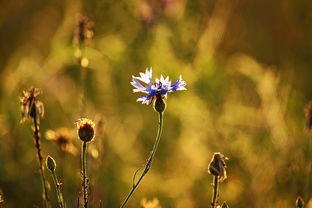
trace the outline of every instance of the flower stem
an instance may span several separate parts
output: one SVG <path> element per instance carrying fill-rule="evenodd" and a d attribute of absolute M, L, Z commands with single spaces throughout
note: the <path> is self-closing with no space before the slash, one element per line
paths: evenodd
<path fill-rule="evenodd" d="M 213 195 L 212 197 L 211 208 L 216 208 L 217 203 L 218 189 L 218 176 L 214 176 L 213 189 Z"/>
<path fill-rule="evenodd" d="M 35 144 L 35 146 L 37 150 L 37 154 L 39 166 L 39 171 L 41 176 L 42 190 L 42 198 L 44 202 L 45 206 L 45 207 L 49 207 L 49 199 L 46 184 L 46 180 L 44 174 L 43 159 L 41 151 L 41 147 L 39 130 L 39 126 L 37 122 L 37 119 L 36 114 L 35 112 L 33 117 L 34 125 L 34 133 L 33 137 Z"/>
<path fill-rule="evenodd" d="M 61 183 L 59 183 L 57 176 L 55 172 L 56 171 L 51 171 L 53 180 L 56 190 L 57 194 L 57 198 L 59 206 L 59 208 L 65 208 L 65 206 L 63 196 L 61 190 Z"/>
<path fill-rule="evenodd" d="M 308 173 L 306 179 L 305 191 L 306 197 L 309 197 L 310 195 L 310 190 L 311 176 L 312 162 L 312 139 L 310 138 L 308 139 L 307 150 L 308 154 L 308 158 L 307 173 Z"/>
<path fill-rule="evenodd" d="M 83 184 L 83 200 L 84 208 L 87 208 L 88 204 L 88 195 L 87 191 L 88 187 L 87 176 L 87 142 L 83 142 L 82 149 L 82 169 L 83 181 L 82 186 Z"/>
<path fill-rule="evenodd" d="M 143 178 L 147 173 L 150 169 L 152 164 L 152 161 L 155 155 L 160 139 L 163 127 L 163 112 L 159 112 L 159 117 L 158 130 L 153 148 L 149 157 L 145 165 L 145 167 L 140 177 L 136 183 L 134 182 L 131 190 L 124 201 L 120 207 L 121 208 L 125 207 L 128 201 L 131 197 L 138 186 Z"/>

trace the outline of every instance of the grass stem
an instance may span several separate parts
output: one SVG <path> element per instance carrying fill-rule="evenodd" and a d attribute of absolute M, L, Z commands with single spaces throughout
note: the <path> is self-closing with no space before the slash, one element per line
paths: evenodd
<path fill-rule="evenodd" d="M 88 190 L 87 167 L 87 142 L 83 142 L 82 149 L 82 167 L 83 187 L 83 202 L 84 208 L 87 208 L 88 204 Z"/>
<path fill-rule="evenodd" d="M 120 208 L 124 208 L 127 203 L 140 183 L 143 178 L 147 173 L 150 170 L 152 163 L 154 157 L 158 146 L 159 144 L 162 131 L 163 127 L 163 112 L 159 112 L 159 117 L 158 130 L 153 148 L 149 157 L 147 161 L 144 169 L 140 177 L 137 182 L 134 181 L 132 188 L 129 193 L 120 207 Z"/>

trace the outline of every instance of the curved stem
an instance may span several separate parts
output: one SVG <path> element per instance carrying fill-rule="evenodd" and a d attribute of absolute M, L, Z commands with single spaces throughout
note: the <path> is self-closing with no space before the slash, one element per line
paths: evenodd
<path fill-rule="evenodd" d="M 218 189 L 218 176 L 214 176 L 214 180 L 213 187 L 214 185 L 213 191 L 213 195 L 211 204 L 211 208 L 216 208 L 217 203 Z"/>
<path fill-rule="evenodd" d="M 65 208 L 63 196 L 61 190 L 61 185 L 58 180 L 55 171 L 51 171 L 53 180 L 56 190 L 57 194 L 57 198 L 59 206 L 59 208 Z"/>
<path fill-rule="evenodd" d="M 156 137 L 154 145 L 150 155 L 145 165 L 145 167 L 140 177 L 137 182 L 133 184 L 132 188 L 124 201 L 120 207 L 121 208 L 125 207 L 128 201 L 131 197 L 138 186 L 143 178 L 147 173 L 151 167 L 153 158 L 154 158 L 157 148 L 159 144 L 162 131 L 163 127 L 163 113 L 161 112 L 160 111 L 159 116 L 158 131 Z"/>
<path fill-rule="evenodd" d="M 44 175 L 43 158 L 41 151 L 41 147 L 39 131 L 39 126 L 37 122 L 37 120 L 36 113 L 35 113 L 33 118 L 34 124 L 34 134 L 33 138 L 35 143 L 35 146 L 37 150 L 37 155 L 39 166 L 39 171 L 41 176 L 42 190 L 42 197 L 46 207 L 50 207 L 49 206 L 48 200 L 49 201 L 47 188 L 46 185 L 46 180 Z"/>
<path fill-rule="evenodd" d="M 83 182 L 83 194 L 84 204 L 84 208 L 87 208 L 88 204 L 88 195 L 87 191 L 88 187 L 87 182 L 88 184 L 87 179 L 88 181 L 87 176 L 87 142 L 83 142 L 82 149 L 82 166 Z"/>

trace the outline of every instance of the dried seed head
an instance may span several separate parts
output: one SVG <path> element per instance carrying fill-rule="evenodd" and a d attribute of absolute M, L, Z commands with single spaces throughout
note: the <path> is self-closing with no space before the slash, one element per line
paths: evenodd
<path fill-rule="evenodd" d="M 226 171 L 225 167 L 226 168 L 225 160 L 227 160 L 227 158 L 225 156 L 218 152 L 215 152 L 213 156 L 211 161 L 208 167 L 208 172 L 213 175 L 218 177 L 218 179 L 220 182 L 224 181 L 227 177 Z"/>
<path fill-rule="evenodd" d="M 312 129 L 312 101 L 310 101 L 305 107 L 304 109 L 306 122 L 306 127 L 304 128 L 308 131 L 311 131 Z"/>
<path fill-rule="evenodd" d="M 94 26 L 94 22 L 92 21 L 86 16 L 79 14 L 77 20 L 76 28 L 74 32 L 74 44 L 77 44 L 79 47 L 84 44 L 88 43 L 92 40 L 93 36 L 93 34 L 92 27 Z"/>
<path fill-rule="evenodd" d="M 48 155 L 46 159 L 46 166 L 49 170 L 53 172 L 54 170 L 55 172 L 56 167 L 56 163 L 54 159 L 50 156 Z"/>
<path fill-rule="evenodd" d="M 37 97 L 38 96 L 43 93 L 42 92 L 42 91 L 36 88 L 35 88 L 32 87 L 27 90 L 24 90 L 22 93 L 22 97 L 21 95 L 20 100 L 21 108 L 22 118 L 21 122 L 24 122 L 26 119 L 31 118 L 36 118 L 39 122 L 39 117 L 43 117 L 44 113 L 44 108 L 43 103 L 38 100 Z"/>
<path fill-rule="evenodd" d="M 160 113 L 164 112 L 166 108 L 166 104 L 164 100 L 161 95 L 156 95 L 156 101 L 154 103 L 154 109 L 155 111 Z"/>
<path fill-rule="evenodd" d="M 304 201 L 301 196 L 298 196 L 296 200 L 296 207 L 299 208 L 303 208 L 304 206 Z"/>
<path fill-rule="evenodd" d="M 94 138 L 95 132 L 95 126 L 94 122 L 90 120 L 85 118 L 81 118 L 76 122 L 77 126 L 78 133 L 79 139 L 85 142 L 89 142 L 90 141 Z"/>

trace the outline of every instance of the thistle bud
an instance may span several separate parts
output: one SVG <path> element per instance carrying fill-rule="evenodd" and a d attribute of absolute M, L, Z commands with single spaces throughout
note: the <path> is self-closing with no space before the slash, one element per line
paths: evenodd
<path fill-rule="evenodd" d="M 216 154 L 215 152 L 210 163 L 208 167 L 208 172 L 212 175 L 216 176 L 220 182 L 224 181 L 227 177 L 226 172 L 226 166 L 225 161 L 227 158 L 223 155 L 221 153 L 217 152 Z"/>
<path fill-rule="evenodd" d="M 304 201 L 301 196 L 298 196 L 296 200 L 296 207 L 299 208 L 303 208 L 304 206 Z"/>
<path fill-rule="evenodd" d="M 154 110 L 157 112 L 161 113 L 165 111 L 166 105 L 166 104 L 164 100 L 161 95 L 156 95 L 156 101 L 154 103 Z"/>
<path fill-rule="evenodd" d="M 94 130 L 95 125 L 94 122 L 88 119 L 84 118 L 83 118 L 81 119 L 80 119 L 76 122 L 77 126 L 78 133 L 79 139 L 85 142 L 87 142 L 91 141 L 94 137 L 95 133 L 95 128 Z"/>
<path fill-rule="evenodd" d="M 46 159 L 46 166 L 50 171 L 54 172 L 56 168 L 56 163 L 54 159 L 50 156 L 48 155 Z"/>

